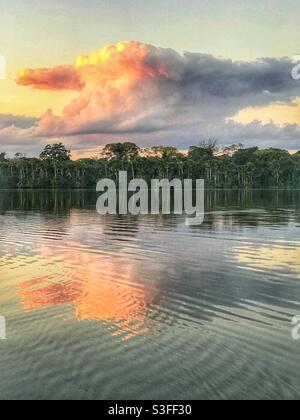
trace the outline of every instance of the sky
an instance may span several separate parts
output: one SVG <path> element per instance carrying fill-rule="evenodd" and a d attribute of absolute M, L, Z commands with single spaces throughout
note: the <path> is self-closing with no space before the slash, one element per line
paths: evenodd
<path fill-rule="evenodd" d="M 207 137 L 216 137 L 220 144 L 243 143 L 247 146 L 280 147 L 295 150 L 299 148 L 300 102 L 300 80 L 293 80 L 290 74 L 294 65 L 290 59 L 300 53 L 299 23 L 300 19 L 299 0 L 216 0 L 212 1 L 200 0 L 71 0 L 0 0 L 0 54 L 6 58 L 6 79 L 0 81 L 0 152 L 23 152 L 29 156 L 38 154 L 45 144 L 62 141 L 71 149 L 75 157 L 94 156 L 102 145 L 114 141 L 134 141 L 141 146 L 172 144 L 183 150 Z"/>

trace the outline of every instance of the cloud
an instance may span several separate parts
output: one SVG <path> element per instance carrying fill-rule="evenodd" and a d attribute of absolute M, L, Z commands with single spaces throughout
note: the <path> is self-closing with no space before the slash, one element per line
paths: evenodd
<path fill-rule="evenodd" d="M 161 48 L 134 41 L 128 41 L 113 45 L 109 45 L 91 54 L 79 56 L 72 65 L 57 66 L 53 68 L 31 69 L 21 71 L 17 81 L 20 85 L 31 86 L 36 89 L 61 90 L 70 90 L 78 91 L 78 95 L 64 107 L 62 116 L 55 115 L 51 109 L 44 112 L 39 121 L 33 121 L 34 133 L 35 138 L 63 137 L 73 139 L 78 147 L 94 148 L 98 144 L 116 137 L 133 139 L 144 144 L 159 141 L 184 143 L 189 139 L 194 142 L 205 136 L 217 136 L 222 143 L 227 143 L 227 138 L 236 138 L 245 143 L 255 141 L 284 142 L 293 143 L 298 135 L 298 126 L 288 125 L 279 127 L 272 123 L 262 124 L 256 121 L 252 124 L 242 125 L 229 120 L 241 110 L 251 107 L 267 106 L 278 102 L 289 105 L 300 95 L 300 83 L 291 77 L 292 63 L 288 58 L 266 58 L 251 62 L 240 62 L 214 57 L 210 55 L 187 52 L 180 54 L 173 50 Z M 4 135 L 1 129 L 0 138 Z M 18 125 L 12 121 L 13 127 Z"/>
<path fill-rule="evenodd" d="M 271 122 L 267 124 L 263 124 L 259 121 L 254 121 L 245 125 L 236 123 L 233 121 L 229 121 L 229 122 L 215 126 L 207 127 L 203 127 L 203 134 L 204 138 L 213 137 L 220 139 L 220 143 L 228 145 L 234 143 L 244 143 L 247 147 L 258 146 L 262 148 L 275 147 L 284 148 L 294 150 L 299 149 L 300 126 L 295 124 L 287 124 L 283 126 L 279 126 Z"/>
<path fill-rule="evenodd" d="M 0 114 L 0 152 L 5 152 L 12 157 L 15 153 L 20 152 L 28 156 L 37 155 L 39 154 L 41 150 L 50 140 L 36 135 L 36 125 L 40 119 L 30 117 L 10 115 L 11 114 Z"/>
<path fill-rule="evenodd" d="M 30 155 L 36 155 L 41 148 L 43 143 L 43 139 L 35 136 L 35 128 L 34 126 L 27 128 L 21 128 L 14 125 L 11 125 L 0 129 L 0 152 L 5 152 L 12 156 L 18 152 L 24 153 L 29 156 Z"/>
<path fill-rule="evenodd" d="M 25 69 L 20 71 L 18 75 L 17 82 L 19 85 L 26 86 L 31 86 L 37 89 L 50 90 L 82 90 L 86 84 L 81 80 L 80 74 L 77 69 L 71 66 L 58 66 L 58 67 L 51 69 L 44 68 L 40 69 Z"/>
<path fill-rule="evenodd" d="M 189 146 L 197 144 L 202 140 L 208 138 L 214 138 L 218 139 L 219 145 L 227 145 L 235 143 L 243 143 L 246 147 L 259 146 L 262 148 L 274 147 L 285 148 L 291 150 L 299 150 L 300 127 L 294 124 L 290 124 L 280 127 L 273 123 L 263 124 L 257 121 L 244 125 L 231 121 L 215 124 L 213 122 L 199 125 L 181 130 L 176 127 L 172 130 L 164 131 L 159 131 L 155 133 L 133 133 L 128 136 L 124 134 L 117 137 L 109 135 L 85 135 L 70 137 L 65 137 L 63 141 L 66 143 L 67 147 L 73 151 L 73 156 L 77 157 L 82 156 L 96 156 L 102 146 L 116 140 L 121 141 L 131 140 L 141 147 L 146 147 L 165 144 L 175 146 L 185 151 Z"/>
<path fill-rule="evenodd" d="M 38 122 L 37 118 L 22 116 L 18 116 L 7 114 L 0 114 L 0 130 L 7 127 L 14 126 L 23 129 L 29 128 L 33 126 L 34 124 Z"/>
<path fill-rule="evenodd" d="M 262 59 L 255 62 L 238 62 L 217 58 L 205 54 L 187 53 L 180 54 L 175 51 L 133 41 L 128 41 L 106 47 L 94 53 L 77 57 L 74 66 L 61 66 L 51 69 L 23 70 L 18 79 L 18 83 L 44 89 L 75 89 L 80 91 L 79 96 L 66 105 L 62 117 L 56 117 L 50 109 L 42 117 L 39 126 L 39 134 L 46 135 L 106 134 L 115 134 L 141 132 L 153 132 L 173 128 L 174 124 L 183 125 L 214 119 L 224 119 L 232 116 L 244 107 L 263 105 L 278 101 L 288 101 L 300 94 L 300 84 L 291 77 L 292 62 L 287 59 Z"/>

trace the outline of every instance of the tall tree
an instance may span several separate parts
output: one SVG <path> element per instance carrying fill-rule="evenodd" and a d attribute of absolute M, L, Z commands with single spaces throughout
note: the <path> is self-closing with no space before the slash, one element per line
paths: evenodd
<path fill-rule="evenodd" d="M 197 159 L 205 157 L 210 157 L 212 158 L 217 151 L 218 150 L 217 145 L 217 140 L 213 139 L 207 139 L 209 140 L 204 140 L 197 146 L 191 146 L 189 150 L 189 157 L 193 159 Z"/>
<path fill-rule="evenodd" d="M 240 149 L 235 152 L 233 156 L 233 161 L 238 165 L 244 165 L 248 162 L 253 160 L 255 157 L 255 156 L 259 149 L 257 148 L 259 147 L 251 147 L 253 148 Z"/>
<path fill-rule="evenodd" d="M 170 158 L 176 158 L 180 156 L 181 155 L 179 151 L 176 147 L 168 146 L 156 146 L 158 147 L 153 147 L 150 149 L 149 150 L 149 156 L 158 157 L 165 159 Z"/>
<path fill-rule="evenodd" d="M 102 153 L 103 157 L 109 159 L 130 160 L 138 156 L 140 148 L 135 144 L 130 142 L 126 142 L 124 143 L 114 143 L 106 145 Z"/>
<path fill-rule="evenodd" d="M 240 150 L 244 149 L 244 145 L 240 143 L 239 144 L 235 144 L 225 147 L 222 151 L 222 155 L 230 156 L 231 157 L 237 152 Z"/>
<path fill-rule="evenodd" d="M 45 160 L 49 159 L 59 161 L 66 161 L 70 160 L 71 153 L 69 149 L 68 151 L 65 146 L 61 143 L 56 143 L 58 144 L 48 145 L 46 146 L 43 151 L 40 155 L 40 160 Z"/>
<path fill-rule="evenodd" d="M 0 155 L 0 161 L 3 161 L 7 159 L 7 154 L 5 152 L 1 152 Z"/>

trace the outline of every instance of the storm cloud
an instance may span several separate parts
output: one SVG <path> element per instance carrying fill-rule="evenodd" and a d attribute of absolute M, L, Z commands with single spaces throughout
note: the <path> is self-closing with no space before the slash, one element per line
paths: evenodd
<path fill-rule="evenodd" d="M 72 65 L 55 67 L 48 69 L 26 69 L 21 71 L 17 80 L 20 85 L 31 86 L 36 89 L 61 90 L 70 90 L 78 91 L 78 96 L 65 105 L 62 116 L 55 115 L 52 110 L 46 110 L 38 121 L 32 121 L 35 137 L 75 137 L 84 138 L 97 135 L 101 144 L 101 136 L 121 136 L 133 138 L 137 136 L 147 137 L 150 144 L 158 139 L 170 140 L 188 136 L 194 138 L 205 135 L 218 136 L 221 142 L 227 143 L 227 137 L 239 135 L 240 141 L 254 139 L 261 141 L 262 135 L 266 135 L 271 142 L 282 135 L 282 144 L 289 137 L 289 143 L 294 142 L 298 134 L 298 126 L 279 127 L 272 123 L 263 126 L 259 121 L 247 126 L 227 121 L 241 110 L 253 106 L 265 106 L 280 102 L 289 104 L 300 95 L 300 83 L 292 78 L 291 72 L 294 65 L 289 58 L 265 58 L 250 62 L 240 62 L 204 54 L 185 52 L 181 54 L 173 50 L 161 48 L 134 41 L 127 41 L 114 45 L 110 45 L 91 54 L 79 56 Z M 0 119 L 0 139 L 5 123 L 9 124 L 9 117 L 2 117 Z M 22 128 L 20 119 L 19 125 L 14 121 L 12 125 Z"/>

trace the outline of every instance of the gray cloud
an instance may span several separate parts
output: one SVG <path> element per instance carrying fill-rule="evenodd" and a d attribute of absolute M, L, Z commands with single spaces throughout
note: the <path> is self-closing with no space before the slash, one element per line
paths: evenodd
<path fill-rule="evenodd" d="M 38 122 L 38 118 L 29 117 L 23 116 L 19 116 L 8 114 L 0 114 L 0 130 L 7 127 L 14 126 L 23 129 L 29 128 L 31 127 Z"/>
<path fill-rule="evenodd" d="M 146 145 L 175 142 L 181 147 L 197 142 L 201 137 L 218 137 L 221 143 L 230 143 L 238 140 L 247 144 L 253 143 L 298 148 L 299 127 L 290 125 L 279 127 L 272 123 L 266 125 L 256 122 L 245 126 L 225 121 L 246 107 L 268 105 L 278 101 L 289 103 L 295 98 L 300 97 L 300 83 L 292 78 L 291 73 L 294 64 L 287 58 L 265 58 L 252 62 L 237 62 L 227 59 L 217 58 L 206 54 L 186 53 L 180 54 L 173 50 L 159 48 L 149 45 L 129 41 L 121 50 L 111 45 L 112 53 L 104 63 L 102 59 L 92 66 L 83 67 L 78 70 L 84 86 L 76 99 L 66 106 L 63 117 L 56 116 L 50 111 L 46 112 L 39 121 L 22 117 L 0 116 L 0 140 L 2 144 L 8 142 L 7 132 L 9 127 L 14 127 L 17 136 L 25 137 L 31 134 L 35 139 L 32 143 L 38 143 L 40 138 L 70 138 L 69 142 L 73 141 L 76 148 L 93 147 L 116 137 L 126 140 L 131 139 Z M 124 78 L 129 65 L 133 70 L 128 83 L 124 83 Z M 102 77 L 109 74 L 111 68 L 111 80 Z M 39 74 L 38 70 L 35 74 L 38 80 Z"/>

